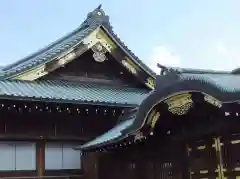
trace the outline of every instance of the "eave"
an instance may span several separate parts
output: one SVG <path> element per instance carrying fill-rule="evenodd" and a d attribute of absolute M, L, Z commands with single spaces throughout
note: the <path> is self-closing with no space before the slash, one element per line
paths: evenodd
<path fill-rule="evenodd" d="M 132 126 L 135 119 L 136 119 L 136 115 L 138 111 L 138 108 L 135 108 L 128 111 L 127 112 L 127 113 L 122 116 L 120 116 L 119 123 L 113 127 L 113 128 L 101 135 L 96 137 L 95 139 L 91 140 L 80 146 L 75 147 L 76 150 L 82 150 L 84 151 L 98 148 L 102 148 L 102 147 L 117 143 L 122 140 L 128 138 L 131 134 L 133 137 L 132 131 L 129 133 L 125 133 L 122 131 L 126 130 Z"/>
<path fill-rule="evenodd" d="M 138 106 L 145 97 L 149 91 L 145 90 L 141 90 L 134 88 L 104 85 L 95 84 L 64 81 L 55 80 L 33 81 L 9 80 L 0 80 L 0 99 L 28 101 L 52 102 L 59 103 L 81 104 L 94 105 L 104 106 L 127 107 L 134 107 Z"/>
<path fill-rule="evenodd" d="M 26 80 L 30 81 L 35 80 L 49 73 L 49 71 L 45 71 L 45 66 L 49 63 L 54 62 L 61 62 L 58 67 L 58 68 L 64 65 L 77 58 L 76 49 L 79 56 L 87 50 L 88 50 L 87 46 L 89 42 L 87 40 L 90 34 L 94 36 L 94 30 L 95 32 L 99 25 L 92 25 L 85 28 L 81 27 L 77 30 L 64 37 L 66 43 L 63 43 L 63 40 L 57 40 L 54 44 L 49 46 L 38 52 L 22 60 L 18 63 L 9 66 L 3 69 L 4 76 L 3 77 L 4 79 L 19 80 Z"/>

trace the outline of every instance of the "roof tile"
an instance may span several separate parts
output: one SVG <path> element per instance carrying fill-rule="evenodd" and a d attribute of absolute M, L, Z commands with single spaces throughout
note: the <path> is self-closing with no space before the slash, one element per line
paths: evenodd
<path fill-rule="evenodd" d="M 122 123 L 118 124 L 107 132 L 86 143 L 81 146 L 76 147 L 75 149 L 85 149 L 97 146 L 98 145 L 104 145 L 104 143 L 113 141 L 114 140 L 121 137 L 122 135 L 122 131 L 132 125 L 134 121 L 134 118 L 121 122 Z"/>
<path fill-rule="evenodd" d="M 14 97 L 18 99 L 19 98 L 30 98 L 34 100 L 62 100 L 62 102 L 67 101 L 77 103 L 99 103 L 124 105 L 137 106 L 141 103 L 148 93 L 148 91 L 134 88 L 125 87 L 121 87 L 106 85 L 94 84 L 64 81 L 55 80 L 55 81 L 50 80 L 44 81 L 31 81 L 4 80 L 0 80 L 0 98 L 10 98 Z"/>
<path fill-rule="evenodd" d="M 240 75 L 228 74 L 182 74 L 180 76 L 182 81 L 183 80 L 199 80 L 204 83 L 209 83 L 219 88 L 221 91 L 226 92 L 239 92 L 240 90 Z"/>

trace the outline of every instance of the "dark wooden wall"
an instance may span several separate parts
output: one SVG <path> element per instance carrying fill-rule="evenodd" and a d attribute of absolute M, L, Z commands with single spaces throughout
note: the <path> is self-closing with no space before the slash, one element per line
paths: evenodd
<path fill-rule="evenodd" d="M 193 138 L 186 141 L 175 143 L 162 143 L 159 139 L 159 141 L 154 140 L 145 142 L 141 144 L 138 144 L 121 149 L 114 149 L 116 151 L 99 153 L 98 164 L 98 179 L 110 178 L 115 179 L 122 179 L 120 178 L 130 179 L 191 179 L 210 178 L 208 179 L 223 178 L 234 179 L 240 177 L 240 157 L 239 153 L 240 147 L 240 134 L 235 132 L 230 131 L 227 133 L 219 133 L 219 136 L 202 136 L 202 138 Z"/>
<path fill-rule="evenodd" d="M 24 109 L 23 102 L 12 101 L 8 101 L 5 105 L 5 107 L 0 109 L 0 139 L 4 140 L 13 139 L 25 139 L 43 139 L 41 138 L 52 140 L 71 140 L 86 141 L 108 130 L 115 125 L 121 112 L 123 108 L 117 108 L 97 107 L 101 110 L 96 113 L 97 106 L 90 106 L 84 105 L 78 107 L 82 111 L 78 114 L 76 111 L 77 106 L 71 105 L 74 108 L 71 113 L 64 111 L 60 112 L 54 111 L 44 111 L 46 107 L 42 104 L 36 102 L 36 104 L 40 109 L 35 110 L 35 103 L 30 104 L 28 105 L 29 109 Z M 63 110 L 71 106 L 61 105 L 60 106 Z M 17 107 L 11 108 L 6 107 L 10 105 L 13 106 L 13 104 Z M 104 110 L 108 110 L 108 114 L 104 114 Z M 84 113 L 87 108 L 88 112 Z M 114 115 L 112 110 L 115 110 Z M 54 110 L 54 104 L 52 107 Z"/>
<path fill-rule="evenodd" d="M 104 126 L 97 121 L 94 125 L 87 124 L 87 121 L 80 121 L 85 119 L 78 119 L 65 116 L 64 115 L 60 116 L 55 115 L 50 118 L 42 115 L 42 119 L 40 115 L 39 116 L 25 117 L 23 118 L 19 116 L 10 116 L 14 118 L 9 117 L 7 120 L 1 119 L 0 122 L 1 126 L 0 131 L 0 139 L 9 139 L 13 138 L 18 139 L 33 139 L 42 138 L 55 140 L 59 139 L 60 140 L 76 140 L 85 141 L 99 134 L 104 131 Z M 96 128 L 95 124 L 98 124 L 99 128 Z M 101 124 L 103 128 L 101 130 Z"/>
<path fill-rule="evenodd" d="M 91 139 L 101 134 L 115 125 L 122 109 L 114 108 L 116 112 L 115 115 L 106 115 L 102 112 L 96 114 L 96 109 L 92 106 L 78 106 L 82 110 L 81 114 L 64 112 L 52 112 L 40 110 L 34 110 L 36 105 L 40 108 L 45 109 L 43 104 L 37 103 L 30 103 L 15 101 L 1 101 L 6 105 L 0 109 L 0 141 L 31 141 L 36 143 L 36 163 L 37 171 L 20 171 L 8 172 L 0 171 L 0 177 L 41 176 L 61 176 L 78 175 L 82 174 L 82 170 L 52 170 L 50 171 L 44 170 L 44 159 L 45 143 L 50 142 L 75 143 L 78 145 Z M 83 113 L 84 109 L 88 109 L 89 114 Z M 29 109 L 24 109 L 24 105 L 28 105 Z M 64 110 L 67 106 L 61 105 Z M 103 109 L 100 106 L 99 109 Z M 107 110 L 107 107 L 103 108 Z M 108 110 L 111 111 L 110 107 Z"/>
<path fill-rule="evenodd" d="M 174 147 L 179 150 L 174 150 L 170 148 L 161 149 L 156 145 L 142 146 L 138 145 L 134 147 L 130 147 L 127 149 L 123 149 L 112 152 L 106 153 L 101 156 L 99 160 L 99 179 L 110 178 L 115 179 L 119 179 L 123 178 L 128 179 L 166 179 L 175 178 L 179 179 L 185 177 L 182 169 L 185 165 L 184 164 L 184 158 L 182 154 L 185 149 L 184 147 L 179 145 Z"/>
<path fill-rule="evenodd" d="M 58 69 L 45 76 L 40 79 L 59 79 L 71 81 L 82 81 L 102 83 L 109 84 L 121 85 L 125 85 L 133 87 L 146 88 L 139 80 L 128 71 L 118 62 L 109 54 L 107 54 L 107 58 L 109 59 L 101 63 L 95 61 L 92 56 L 93 53 L 91 51 L 87 51 L 77 59 L 74 60 L 68 64 L 63 67 L 61 67 Z"/>

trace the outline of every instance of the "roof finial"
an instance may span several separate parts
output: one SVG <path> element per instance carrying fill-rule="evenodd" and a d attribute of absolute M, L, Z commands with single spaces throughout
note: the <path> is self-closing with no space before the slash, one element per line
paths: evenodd
<path fill-rule="evenodd" d="M 109 18 L 105 13 L 102 8 L 102 4 L 99 4 L 97 8 L 92 11 L 88 13 L 87 18 L 85 22 L 86 23 L 89 25 L 92 24 L 98 24 L 98 25 L 102 24 L 102 25 L 104 24 L 106 28 L 111 28 L 109 20 Z"/>
<path fill-rule="evenodd" d="M 99 4 L 97 8 L 97 9 L 101 9 L 102 8 L 102 4 Z"/>

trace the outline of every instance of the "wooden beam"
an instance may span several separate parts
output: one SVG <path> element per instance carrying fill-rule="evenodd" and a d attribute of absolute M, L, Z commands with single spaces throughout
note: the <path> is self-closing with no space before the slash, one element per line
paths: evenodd
<path fill-rule="evenodd" d="M 38 142 L 37 140 L 36 147 L 36 166 L 37 176 L 40 177 L 44 176 L 45 166 L 45 141 L 43 140 L 39 140 Z"/>
<path fill-rule="evenodd" d="M 223 156 L 223 152 L 222 150 L 220 137 L 216 137 L 218 138 L 214 138 L 215 146 L 217 160 L 218 164 L 217 168 L 218 174 L 218 179 L 223 179 L 225 178 L 224 173 Z"/>
<path fill-rule="evenodd" d="M 37 136 L 32 136 L 24 134 L 1 134 L 0 132 L 0 138 L 1 142 L 3 140 L 9 141 L 9 140 L 26 141 L 32 141 L 41 140 L 41 137 Z M 45 137 L 46 140 L 59 141 L 67 141 L 78 142 L 83 143 L 91 139 L 92 136 L 86 137 L 85 136 L 81 137 L 82 136 L 78 137 L 72 136 L 68 135 L 70 136 L 61 136 L 57 137 L 53 136 L 49 136 Z"/>

